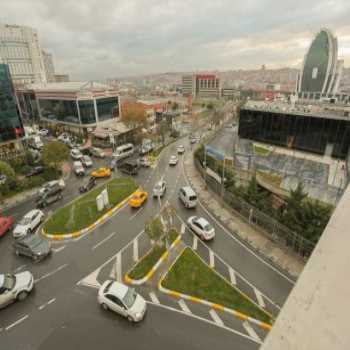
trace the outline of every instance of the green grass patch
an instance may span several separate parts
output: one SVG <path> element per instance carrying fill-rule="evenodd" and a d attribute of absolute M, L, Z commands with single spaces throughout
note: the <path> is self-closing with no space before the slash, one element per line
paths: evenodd
<path fill-rule="evenodd" d="M 71 233 L 82 229 L 92 224 L 108 211 L 108 208 L 98 213 L 96 202 L 96 197 L 107 187 L 109 195 L 109 200 L 112 207 L 118 204 L 136 190 L 138 186 L 131 178 L 120 178 L 116 179 L 112 179 L 103 185 L 98 187 L 92 191 L 80 197 L 73 202 L 55 212 L 45 224 L 43 229 L 49 234 L 62 234 Z"/>
<path fill-rule="evenodd" d="M 267 156 L 270 152 L 270 150 L 264 147 L 256 145 L 254 145 L 254 153 L 262 156 Z"/>
<path fill-rule="evenodd" d="M 241 312 L 264 322 L 271 323 L 271 317 L 260 309 L 229 284 L 228 282 L 217 274 L 194 253 L 191 248 L 186 248 L 180 257 L 169 271 L 162 283 L 165 288 L 200 298 Z"/>
<path fill-rule="evenodd" d="M 163 246 L 156 245 L 138 262 L 128 274 L 129 277 L 136 280 L 141 279 L 147 275 L 148 273 L 157 262 L 166 250 L 165 240 L 163 237 Z M 179 234 L 174 228 L 169 231 L 169 245 L 176 239 Z"/>

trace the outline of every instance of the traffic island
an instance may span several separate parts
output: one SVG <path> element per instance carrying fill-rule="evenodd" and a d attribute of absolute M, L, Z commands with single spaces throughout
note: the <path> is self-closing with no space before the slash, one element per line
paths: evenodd
<path fill-rule="evenodd" d="M 222 277 L 205 263 L 192 249 L 187 247 L 181 253 L 177 259 L 166 273 L 161 279 L 158 286 L 161 291 L 174 297 L 181 298 L 194 302 L 204 304 L 218 310 L 232 314 L 242 320 L 247 320 L 258 325 L 262 328 L 267 330 L 271 329 L 272 317 L 267 313 L 256 305 L 238 290 L 231 285 Z"/>
<path fill-rule="evenodd" d="M 144 283 L 151 278 L 160 266 L 162 262 L 166 260 L 168 256 L 170 251 L 180 242 L 181 238 L 178 232 L 174 229 L 170 229 L 168 234 L 168 238 L 163 236 L 160 243 L 154 244 L 147 254 L 143 256 L 125 276 L 125 281 L 130 284 L 136 285 L 140 285 Z M 166 245 L 167 244 L 170 245 L 167 250 Z M 166 243 L 166 239 L 169 241 Z"/>
<path fill-rule="evenodd" d="M 117 210 L 124 205 L 137 189 L 138 185 L 130 178 L 118 178 L 111 180 L 88 193 L 82 196 L 56 211 L 44 224 L 42 232 L 48 238 L 58 239 L 75 238 L 93 228 L 98 224 L 107 219 Z M 104 208 L 101 212 L 97 208 L 96 197 L 105 189 L 107 189 L 110 204 L 108 208 Z"/>

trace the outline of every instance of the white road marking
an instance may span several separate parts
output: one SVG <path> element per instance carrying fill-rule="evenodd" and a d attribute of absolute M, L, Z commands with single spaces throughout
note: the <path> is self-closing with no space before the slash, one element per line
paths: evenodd
<path fill-rule="evenodd" d="M 129 218 L 129 221 L 131 221 L 144 209 L 144 205 L 142 205 L 136 212 L 136 213 Z"/>
<path fill-rule="evenodd" d="M 210 258 L 209 266 L 212 268 L 214 268 L 215 264 L 215 259 L 214 254 L 212 250 L 209 250 L 209 260 Z"/>
<path fill-rule="evenodd" d="M 234 270 L 230 267 L 229 266 L 229 271 L 231 283 L 234 285 L 238 285 L 237 284 L 235 273 Z"/>
<path fill-rule="evenodd" d="M 249 335 L 258 342 L 262 343 L 261 339 L 260 338 L 255 331 L 251 325 L 248 321 L 244 321 L 243 324 L 243 326 Z"/>
<path fill-rule="evenodd" d="M 111 238 L 117 233 L 115 232 L 112 233 L 98 243 L 92 247 L 92 250 L 94 250 L 104 243 Z"/>
<path fill-rule="evenodd" d="M 178 303 L 183 311 L 187 313 L 192 313 L 183 299 L 180 299 L 178 302 Z"/>
<path fill-rule="evenodd" d="M 37 278 L 34 282 L 36 283 L 44 279 L 53 275 L 63 269 L 67 267 L 68 265 L 69 264 L 65 264 L 60 266 L 59 267 L 51 272 L 48 273 L 44 275 L 39 278 Z"/>
<path fill-rule="evenodd" d="M 186 229 L 186 226 L 183 222 L 181 225 L 181 231 L 180 232 L 182 236 L 184 234 Z"/>
<path fill-rule="evenodd" d="M 263 299 L 262 294 L 258 289 L 254 288 L 254 291 L 258 302 L 261 307 L 264 308 L 266 307 L 266 305 Z"/>
<path fill-rule="evenodd" d="M 198 242 L 198 238 L 195 234 L 193 237 L 193 244 L 192 248 L 193 250 L 197 250 Z"/>
<path fill-rule="evenodd" d="M 147 302 L 147 303 L 156 307 L 160 307 L 170 311 L 176 312 L 186 316 L 191 317 L 214 326 L 219 327 L 236 335 L 241 336 L 241 337 L 259 344 L 261 343 L 256 341 L 256 339 L 250 337 L 246 334 L 245 334 L 233 329 L 226 326 L 225 325 L 221 326 L 214 322 L 210 320 L 203 318 L 192 313 L 190 314 L 178 309 L 176 309 L 166 305 L 158 304 L 148 301 Z"/>
<path fill-rule="evenodd" d="M 133 258 L 134 262 L 138 261 L 139 257 L 138 256 L 138 238 L 136 237 L 133 241 Z"/>
<path fill-rule="evenodd" d="M 214 321 L 216 323 L 221 326 L 224 326 L 224 324 L 220 317 L 219 316 L 214 309 L 211 309 L 209 312 L 210 315 Z"/>
<path fill-rule="evenodd" d="M 46 304 L 47 303 L 43 304 L 37 308 L 40 310 L 44 309 L 46 305 Z"/>
<path fill-rule="evenodd" d="M 159 300 L 155 293 L 154 292 L 150 292 L 149 295 L 153 303 L 158 304 L 160 304 Z"/>
<path fill-rule="evenodd" d="M 215 221 L 217 225 L 221 227 L 221 228 L 228 236 L 230 238 L 235 241 L 245 249 L 256 258 L 271 269 L 289 282 L 294 285 L 296 281 L 294 281 L 279 270 L 275 267 L 266 261 L 252 250 L 243 243 L 237 238 L 230 233 L 213 215 L 209 212 L 201 202 L 198 198 L 198 202 L 201 207 L 213 221 Z M 185 172 L 186 171 L 183 171 L 183 175 L 188 185 L 191 186 L 191 185 Z"/>
<path fill-rule="evenodd" d="M 57 253 L 65 249 L 66 246 L 62 246 L 58 248 L 52 248 L 52 251 L 55 253 Z"/>
<path fill-rule="evenodd" d="M 18 267 L 15 269 L 15 272 L 19 272 L 21 270 L 26 267 L 26 265 L 22 265 Z"/>
<path fill-rule="evenodd" d="M 25 315 L 25 316 L 21 318 L 5 328 L 6 331 L 17 325 L 22 322 L 29 317 L 29 315 Z"/>
<path fill-rule="evenodd" d="M 121 252 L 119 252 L 116 257 L 116 280 L 120 282 L 122 282 L 122 267 L 121 256 Z"/>
<path fill-rule="evenodd" d="M 99 289 L 101 285 L 97 280 L 97 277 L 100 271 L 100 269 L 96 269 L 93 273 L 90 274 L 86 277 L 78 282 L 77 281 L 77 285 L 83 285 Z"/>
<path fill-rule="evenodd" d="M 53 298 L 46 303 L 49 305 L 55 301 L 56 299 L 57 298 Z"/>

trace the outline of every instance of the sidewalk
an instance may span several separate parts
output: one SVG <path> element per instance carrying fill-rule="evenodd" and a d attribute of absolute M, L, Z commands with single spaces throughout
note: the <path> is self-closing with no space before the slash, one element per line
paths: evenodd
<path fill-rule="evenodd" d="M 272 241 L 261 231 L 253 227 L 246 222 L 227 205 L 222 200 L 219 196 L 206 187 L 203 179 L 196 169 L 193 160 L 193 153 L 187 152 L 185 159 L 185 171 L 190 182 L 201 202 L 211 213 L 215 213 L 215 217 L 227 228 L 232 232 L 235 232 L 239 237 L 256 251 L 264 256 L 294 277 L 297 278 L 302 271 L 305 263 L 299 256 Z"/>

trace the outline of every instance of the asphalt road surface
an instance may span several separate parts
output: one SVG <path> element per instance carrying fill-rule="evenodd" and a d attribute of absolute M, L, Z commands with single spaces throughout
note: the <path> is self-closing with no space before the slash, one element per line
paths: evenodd
<path fill-rule="evenodd" d="M 177 198 L 178 189 L 187 183 L 182 155 L 177 167 L 168 167 L 169 156 L 176 153 L 176 146 L 181 143 L 186 146 L 186 153 L 191 151 L 187 140 L 179 140 L 164 150 L 156 168 L 142 170 L 134 179 L 145 189 L 150 192 L 157 181 L 162 178 L 167 182 L 167 191 L 164 199 L 160 202 L 151 198 L 141 209 L 133 210 L 127 206 L 123 207 L 107 222 L 99 226 L 94 230 L 74 241 L 55 243 L 52 256 L 42 262 L 35 264 L 25 258 L 15 256 L 11 248 L 12 238 L 10 233 L 0 240 L 0 266 L 2 272 L 15 272 L 29 270 L 33 273 L 36 281 L 35 289 L 27 299 L 22 302 L 18 302 L 0 311 L 0 348 L 8 350 L 17 349 L 70 349 L 83 348 L 87 350 L 99 347 L 107 348 L 118 346 L 123 349 L 176 349 L 181 348 L 216 349 L 256 349 L 260 346 L 254 334 L 236 320 L 226 319 L 226 315 L 216 316 L 211 311 L 187 305 L 190 312 L 184 312 L 183 304 L 165 299 L 162 295 L 157 294 L 160 302 L 155 302 L 154 295 L 145 299 L 150 303 L 146 319 L 141 324 L 131 325 L 116 315 L 101 311 L 96 300 L 97 289 L 79 285 L 80 281 L 98 268 L 136 237 L 143 229 L 145 223 L 159 212 L 161 205 L 168 201 L 175 207 L 180 217 L 184 220 L 194 214 L 206 217 L 214 226 L 216 230 L 215 240 L 207 246 L 221 258 L 259 291 L 258 302 L 268 303 L 268 299 L 282 307 L 294 283 L 281 271 L 250 250 L 224 227 L 215 221 L 211 214 L 200 205 L 194 210 L 186 210 Z M 66 201 L 72 200 L 78 194 L 76 185 L 80 181 L 73 178 L 68 181 Z M 32 208 L 33 203 L 29 201 L 9 211 L 17 219 Z M 54 210 L 59 203 L 49 209 Z"/>

